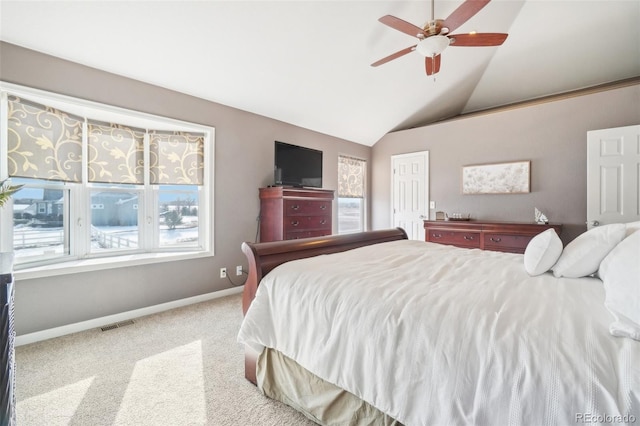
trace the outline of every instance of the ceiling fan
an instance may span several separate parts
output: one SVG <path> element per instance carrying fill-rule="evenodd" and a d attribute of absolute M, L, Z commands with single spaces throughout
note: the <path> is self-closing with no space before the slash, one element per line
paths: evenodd
<path fill-rule="evenodd" d="M 396 17 L 389 15 L 381 17 L 379 21 L 392 28 L 419 39 L 418 43 L 374 62 L 371 66 L 376 67 L 414 51 L 416 51 L 425 57 L 425 68 L 427 76 L 439 73 L 442 52 L 449 46 L 463 46 L 467 47 L 484 46 L 500 46 L 509 35 L 504 33 L 482 33 L 450 34 L 481 10 L 491 0 L 467 0 L 461 5 L 447 18 L 443 20 L 434 18 L 434 0 L 431 0 L 431 19 L 421 28 Z"/>

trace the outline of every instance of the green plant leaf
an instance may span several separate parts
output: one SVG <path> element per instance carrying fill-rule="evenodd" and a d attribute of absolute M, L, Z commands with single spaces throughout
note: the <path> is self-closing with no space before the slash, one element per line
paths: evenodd
<path fill-rule="evenodd" d="M 23 185 L 10 185 L 6 183 L 5 179 L 0 185 L 0 208 L 4 206 L 6 202 L 10 199 L 13 194 L 22 188 Z"/>

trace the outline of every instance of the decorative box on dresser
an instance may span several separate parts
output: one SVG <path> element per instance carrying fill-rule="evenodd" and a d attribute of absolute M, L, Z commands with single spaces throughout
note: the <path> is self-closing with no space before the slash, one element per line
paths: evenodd
<path fill-rule="evenodd" d="M 1 361 L 0 380 L 0 426 L 12 426 L 16 424 L 15 401 L 15 361 L 14 344 L 15 340 L 14 321 L 14 286 L 13 275 L 11 271 L 13 253 L 0 253 L 0 357 Z"/>
<path fill-rule="evenodd" d="M 260 204 L 260 241 L 265 242 L 296 239 L 301 238 L 323 236 L 332 234 L 332 204 L 334 197 L 334 190 L 285 187 L 276 186 L 276 187 L 259 188 Z"/>
<path fill-rule="evenodd" d="M 562 228 L 562 224 L 547 224 L 508 222 L 482 221 L 435 221 L 425 220 L 424 224 L 426 241 L 457 246 L 465 248 L 477 248 L 485 250 L 519 253 L 524 253 L 527 245 L 534 236 L 550 228 L 554 229 L 559 236 Z"/>

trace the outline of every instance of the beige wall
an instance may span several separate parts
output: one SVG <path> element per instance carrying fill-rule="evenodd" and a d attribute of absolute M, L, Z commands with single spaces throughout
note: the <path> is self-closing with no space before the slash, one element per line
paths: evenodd
<path fill-rule="evenodd" d="M 373 146 L 372 166 L 373 170 L 372 229 L 390 227 L 390 195 L 391 191 L 390 155 L 426 150 L 430 152 L 430 199 L 436 202 L 436 209 L 448 212 L 467 212 L 477 219 L 516 221 L 533 221 L 535 207 L 546 213 L 551 222 L 564 223 L 563 240 L 567 242 L 586 229 L 586 133 L 590 130 L 640 124 L 640 84 L 490 113 L 481 114 L 419 128 L 390 133 Z M 527 194 L 499 195 L 461 195 L 461 167 L 465 165 L 512 161 L 513 160 L 531 160 L 531 192 Z M 429 215 L 434 218 L 434 209 Z"/>
<path fill-rule="evenodd" d="M 347 154 L 369 160 L 371 148 L 304 129 L 288 124 L 59 59 L 5 43 L 0 43 L 0 80 L 103 103 L 215 127 L 215 187 L 214 192 L 215 236 L 215 257 L 211 258 L 108 270 L 18 281 L 16 285 L 16 327 L 19 335 L 207 293 L 231 287 L 227 280 L 218 278 L 220 266 L 234 272 L 236 265 L 248 266 L 240 248 L 241 242 L 255 239 L 259 211 L 258 188 L 273 183 L 274 139 L 323 150 L 323 183 L 325 188 L 336 189 L 338 154 Z M 231 274 L 234 282 L 241 282 L 241 278 Z"/>

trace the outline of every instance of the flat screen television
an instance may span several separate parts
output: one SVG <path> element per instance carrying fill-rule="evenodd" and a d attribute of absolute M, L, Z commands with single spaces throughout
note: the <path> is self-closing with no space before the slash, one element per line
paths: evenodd
<path fill-rule="evenodd" d="M 275 185 L 280 186 L 311 187 L 322 188 L 322 159 L 323 155 L 322 151 L 281 142 L 275 140 L 275 156 L 274 175 Z"/>

